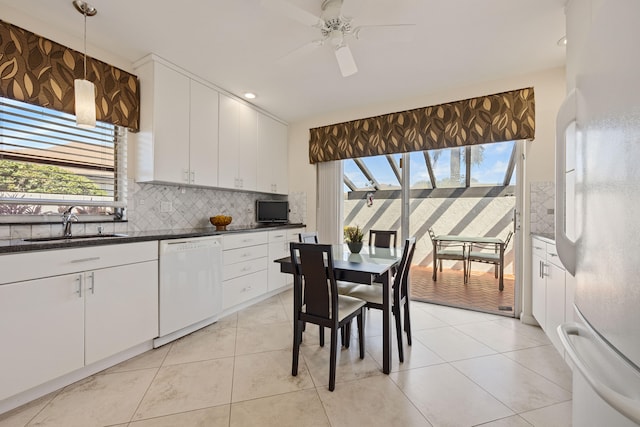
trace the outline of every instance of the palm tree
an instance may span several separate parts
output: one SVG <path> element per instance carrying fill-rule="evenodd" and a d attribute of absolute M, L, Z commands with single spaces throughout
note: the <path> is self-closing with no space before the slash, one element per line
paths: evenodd
<path fill-rule="evenodd" d="M 450 150 L 450 180 L 458 186 L 461 182 L 461 164 L 466 161 L 466 151 L 465 147 L 458 147 L 454 148 L 433 150 L 433 160 L 435 165 L 440 157 L 444 150 Z M 484 160 L 484 153 L 485 147 L 481 145 L 471 146 L 471 163 L 475 165 L 480 165 Z"/>

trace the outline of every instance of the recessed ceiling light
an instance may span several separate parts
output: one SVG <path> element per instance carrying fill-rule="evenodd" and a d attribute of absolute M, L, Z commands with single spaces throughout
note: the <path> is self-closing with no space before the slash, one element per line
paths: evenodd
<path fill-rule="evenodd" d="M 254 99 L 256 98 L 256 94 L 255 94 L 251 92 L 246 92 L 245 94 L 244 92 L 244 97 L 248 99 Z"/>
<path fill-rule="evenodd" d="M 564 36 L 558 40 L 557 45 L 561 47 L 565 47 L 567 44 L 567 40 L 566 36 Z"/>

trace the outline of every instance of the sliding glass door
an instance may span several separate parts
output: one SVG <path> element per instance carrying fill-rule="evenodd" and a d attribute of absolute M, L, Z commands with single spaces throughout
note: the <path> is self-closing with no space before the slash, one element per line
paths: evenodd
<path fill-rule="evenodd" d="M 499 291 L 492 264 L 472 262 L 468 283 L 464 283 L 464 261 L 444 261 L 437 281 L 433 281 L 433 246 L 429 230 L 438 235 L 490 237 L 504 240 L 514 228 L 513 219 L 516 206 L 516 155 L 518 143 L 509 142 L 363 158 L 344 161 L 344 226 L 361 226 L 367 234 L 369 229 L 394 229 L 402 238 L 413 234 L 417 239 L 417 246 L 413 261 L 412 272 L 413 297 L 421 300 L 511 315 L 515 314 L 514 299 L 515 278 L 513 240 L 507 245 L 503 262 L 505 290 Z"/>

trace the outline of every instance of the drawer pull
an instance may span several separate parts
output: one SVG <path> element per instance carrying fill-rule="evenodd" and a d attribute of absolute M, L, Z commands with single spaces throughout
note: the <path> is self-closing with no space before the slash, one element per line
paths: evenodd
<path fill-rule="evenodd" d="M 79 298 L 82 298 L 82 288 L 83 284 L 82 283 L 82 276 L 83 275 L 79 274 L 76 279 L 77 284 L 78 282 L 78 287 L 76 293 L 76 295 L 77 293 Z"/>
<path fill-rule="evenodd" d="M 90 258 L 85 258 L 73 260 L 69 261 L 72 263 L 81 263 L 86 262 L 99 260 L 101 258 L 99 257 L 88 257 Z"/>
<path fill-rule="evenodd" d="M 91 294 L 95 294 L 94 284 L 95 280 L 95 276 L 94 278 L 95 273 L 93 272 L 92 271 L 89 275 L 91 282 L 90 288 Z"/>
<path fill-rule="evenodd" d="M 538 250 L 542 250 L 543 248 L 542 247 L 534 246 L 534 248 Z"/>

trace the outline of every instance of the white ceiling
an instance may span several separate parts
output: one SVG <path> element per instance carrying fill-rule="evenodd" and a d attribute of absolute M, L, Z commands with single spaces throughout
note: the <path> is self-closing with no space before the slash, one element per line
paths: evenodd
<path fill-rule="evenodd" d="M 87 44 L 134 62 L 149 53 L 154 53 L 235 94 L 252 91 L 259 95 L 254 104 L 289 122 L 333 111 L 423 95 L 455 87 L 562 66 L 565 59 L 565 49 L 556 45 L 565 32 L 563 5 L 566 0 L 344 0 L 342 14 L 353 18 L 353 25 L 384 24 L 414 24 L 412 42 L 396 42 L 364 37 L 348 42 L 360 72 L 347 78 L 342 77 L 330 46 L 325 45 L 303 55 L 283 57 L 297 48 L 320 37 L 319 30 L 302 24 L 261 5 L 261 0 L 90 0 L 99 13 L 87 21 Z M 76 38 L 82 38 L 82 17 L 68 0 L 0 0 L 0 9 L 8 7 Z M 322 0 L 288 0 L 312 14 L 320 15 Z M 41 34 L 39 28 L 25 28 Z"/>

